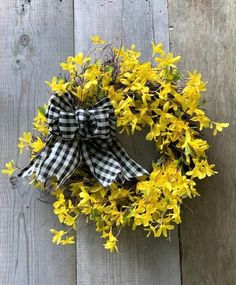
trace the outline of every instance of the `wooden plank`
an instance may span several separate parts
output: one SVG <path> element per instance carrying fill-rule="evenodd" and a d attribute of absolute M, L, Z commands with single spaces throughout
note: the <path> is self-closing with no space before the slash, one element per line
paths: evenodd
<path fill-rule="evenodd" d="M 123 231 L 120 237 L 119 246 L 122 255 L 108 253 L 103 247 L 102 241 L 92 225 L 85 225 L 82 222 L 78 231 L 77 238 L 77 280 L 78 284 L 104 284 L 126 284 L 124 285 L 143 284 L 176 285 L 180 284 L 179 256 L 177 230 L 172 236 L 172 242 L 170 243 L 166 240 L 151 238 L 147 240 L 144 231 L 132 232 L 128 229 Z M 144 51 L 144 58 L 148 58 L 152 40 L 164 42 L 166 49 L 168 49 L 168 28 L 167 5 L 166 1 L 148 1 L 138 0 L 127 1 L 115 0 L 111 1 L 103 0 L 94 1 L 90 0 L 83 1 L 75 0 L 75 52 L 85 51 L 88 46 L 89 37 L 94 34 L 98 34 L 108 42 L 113 42 L 116 46 L 120 46 L 121 40 L 125 46 L 135 43 L 138 49 Z M 155 158 L 154 151 L 154 147 L 145 142 L 144 134 L 139 134 L 135 137 L 122 136 L 122 141 L 131 156 L 148 168 L 151 166 L 151 161 Z"/>
<path fill-rule="evenodd" d="M 192 209 L 193 213 L 185 209 L 184 217 L 180 232 L 182 248 L 182 263 L 183 285 L 196 285 L 200 284 L 209 285 L 235 284 L 236 276 L 235 266 L 236 262 L 236 234 L 235 219 L 236 215 L 235 198 L 235 173 L 236 155 L 235 149 L 236 141 L 236 115 L 235 111 L 236 101 L 235 91 L 236 87 L 235 74 L 236 59 L 235 55 L 236 39 L 236 2 L 232 0 L 210 0 L 206 1 L 178 0 L 169 0 L 169 14 L 170 24 L 173 28 L 170 33 L 171 49 L 174 53 L 182 55 L 182 68 L 185 70 L 197 68 L 208 83 L 207 97 L 209 101 L 206 107 L 211 118 L 215 120 L 230 122 L 231 126 L 217 137 L 207 136 L 212 147 L 209 152 L 210 162 L 215 163 L 219 174 L 214 177 L 202 182 L 199 186 L 201 197 L 186 204 Z"/>
<path fill-rule="evenodd" d="M 0 0 L 0 25 L 1 29 L 0 38 L 0 108 L 1 118 L 0 122 L 1 134 L 0 138 L 1 154 L 1 170 L 7 160 L 18 158 L 18 165 L 26 165 L 26 159 L 21 159 L 17 151 L 18 136 L 24 131 L 32 129 L 31 125 L 32 119 L 36 113 L 36 107 L 48 100 L 47 85 L 43 82 L 49 79 L 55 74 L 59 73 L 58 63 L 63 60 L 69 55 L 73 53 L 73 0 L 61 1 L 45 0 L 31 1 L 15 0 L 8 1 Z M 49 228 L 60 227 L 59 223 L 52 213 L 52 207 L 48 197 L 40 196 L 40 193 L 29 188 L 27 182 L 17 181 L 15 189 L 12 188 L 8 178 L 1 175 L 0 190 L 0 257 L 0 284 L 13 285 L 53 284 L 70 285 L 76 284 L 76 278 L 75 247 L 64 247 L 54 246 L 51 241 L 52 237 Z M 39 201 L 39 197 L 47 203 Z"/>

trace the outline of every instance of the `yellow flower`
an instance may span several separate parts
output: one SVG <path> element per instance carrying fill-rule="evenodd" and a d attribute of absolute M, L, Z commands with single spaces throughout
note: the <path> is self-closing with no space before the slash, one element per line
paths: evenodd
<path fill-rule="evenodd" d="M 53 203 L 54 211 L 55 214 L 57 215 L 60 222 L 61 223 L 63 223 L 67 217 L 70 209 L 66 206 L 64 195 L 63 193 L 59 192 L 59 194 L 57 196 L 57 201 Z"/>
<path fill-rule="evenodd" d="M 76 88 L 76 92 L 75 95 L 78 99 L 79 98 L 80 101 L 83 101 L 83 90 L 81 86 L 77 86 Z"/>
<path fill-rule="evenodd" d="M 68 56 L 67 61 L 66 63 L 60 63 L 60 67 L 61 66 L 63 70 L 67 70 L 68 71 L 72 74 L 75 72 L 76 68 L 76 67 L 73 62 L 74 58 L 73 57 L 69 57 Z"/>
<path fill-rule="evenodd" d="M 140 77 L 141 81 L 144 80 L 152 82 L 157 82 L 160 78 L 159 74 L 156 71 L 152 66 L 150 61 L 140 64 L 136 65 L 135 69 L 133 70 L 132 77 L 134 81 L 135 77 Z"/>
<path fill-rule="evenodd" d="M 47 81 L 44 82 L 50 87 L 52 92 L 56 92 L 59 96 L 62 95 L 62 94 L 67 92 L 67 87 L 69 84 L 69 82 L 66 82 L 62 79 L 61 79 L 58 81 L 57 77 L 53 77 L 51 82 Z"/>
<path fill-rule="evenodd" d="M 24 132 L 22 137 L 19 138 L 19 140 L 21 140 L 25 142 L 26 144 L 30 144 L 32 140 L 32 133 L 30 132 Z"/>
<path fill-rule="evenodd" d="M 77 217 L 78 216 L 73 217 L 70 215 L 66 215 L 64 220 L 64 224 L 68 225 L 69 226 L 73 226 L 74 229 L 75 227 L 75 220 Z"/>
<path fill-rule="evenodd" d="M 43 114 L 40 107 L 37 111 L 37 116 L 34 118 L 33 123 L 34 129 L 35 129 L 44 136 L 46 136 L 48 134 L 49 130 L 47 123 L 47 119 L 44 114 L 44 112 Z M 45 110 L 47 106 L 45 105 L 43 107 Z"/>
<path fill-rule="evenodd" d="M 162 233 L 166 238 L 167 236 L 167 230 L 173 230 L 174 228 L 174 226 L 172 225 L 165 224 L 161 224 L 156 232 L 155 237 L 160 237 Z"/>
<path fill-rule="evenodd" d="M 22 136 L 22 137 L 19 138 L 18 149 L 19 147 L 20 153 L 22 153 L 23 149 L 28 147 L 31 146 L 32 140 L 32 133 L 30 132 L 24 132 Z"/>
<path fill-rule="evenodd" d="M 161 85 L 161 87 L 160 91 L 159 96 L 161 99 L 168 100 L 169 93 L 170 94 L 171 94 L 173 90 L 173 86 L 172 88 L 171 83 L 162 82 Z"/>
<path fill-rule="evenodd" d="M 175 64 L 180 61 L 181 57 L 180 56 L 174 57 L 173 56 L 173 55 L 170 51 L 166 56 L 161 58 L 157 57 L 156 56 L 155 60 L 158 64 L 159 62 L 158 67 L 159 69 L 164 68 L 168 67 L 168 66 L 176 68 Z"/>
<path fill-rule="evenodd" d="M 79 196 L 81 199 L 81 200 L 78 205 L 78 207 L 84 207 L 85 205 L 89 205 L 91 198 L 87 191 L 83 188 L 81 188 L 81 192 L 80 192 Z"/>
<path fill-rule="evenodd" d="M 137 215 L 135 216 L 134 223 L 137 225 L 142 225 L 142 223 L 144 227 L 147 227 L 152 220 L 152 215 L 149 213 L 142 213 L 144 214 Z"/>
<path fill-rule="evenodd" d="M 90 61 L 91 59 L 91 57 L 84 58 L 84 54 L 82 53 L 80 53 L 76 55 L 73 60 L 76 64 L 81 65 L 85 63 L 86 62 Z"/>
<path fill-rule="evenodd" d="M 200 126 L 199 127 L 200 132 L 203 128 L 207 128 L 210 127 L 210 122 L 211 122 L 210 120 L 201 109 L 195 109 L 194 113 L 197 114 L 190 119 L 193 121 L 194 121 L 198 122 Z"/>
<path fill-rule="evenodd" d="M 75 242 L 73 235 L 72 237 L 66 237 L 66 239 L 60 241 L 60 244 L 65 245 L 72 244 L 76 243 Z"/>
<path fill-rule="evenodd" d="M 111 251 L 109 252 L 114 252 L 114 251 L 118 252 L 118 247 L 117 249 L 116 241 L 110 241 L 108 240 L 104 245 L 105 249 L 107 249 Z"/>
<path fill-rule="evenodd" d="M 188 76 L 189 76 L 187 84 L 187 88 L 190 87 L 190 86 L 195 88 L 197 92 L 201 92 L 202 90 L 202 92 L 206 90 L 206 83 L 201 80 L 201 74 L 199 73 L 195 70 L 193 73 L 189 72 L 188 71 Z"/>
<path fill-rule="evenodd" d="M 75 182 L 70 184 L 70 191 L 72 192 L 72 196 L 76 196 L 80 194 L 81 192 L 82 191 L 87 192 L 87 190 L 89 187 L 84 185 L 83 181 L 78 181 L 80 182 Z"/>
<path fill-rule="evenodd" d="M 58 77 L 54 76 L 51 81 L 52 82 L 48 81 L 45 81 L 45 82 L 51 89 L 52 91 L 54 89 L 57 83 L 57 78 Z"/>
<path fill-rule="evenodd" d="M 114 252 L 114 251 L 118 252 L 117 243 L 118 240 L 117 239 L 112 233 L 111 229 L 108 235 L 109 240 L 104 244 L 104 246 L 105 248 L 110 250 L 110 252 Z"/>
<path fill-rule="evenodd" d="M 192 160 L 194 161 L 195 166 L 192 170 L 187 172 L 186 175 L 191 176 L 195 178 L 196 177 L 200 179 L 202 179 L 206 177 L 207 176 L 211 176 L 217 173 L 216 171 L 212 170 L 215 166 L 214 164 L 209 165 L 207 159 L 204 159 L 200 160 L 196 158 Z"/>
<path fill-rule="evenodd" d="M 101 39 L 100 38 L 98 35 L 94 35 L 90 37 L 92 43 L 96 45 L 103 44 L 105 43 L 105 41 Z"/>
<path fill-rule="evenodd" d="M 12 174 L 18 169 L 14 167 L 15 165 L 15 163 L 12 159 L 11 161 L 6 163 L 5 166 L 7 168 L 2 170 L 2 174 L 6 174 L 7 175 L 12 176 Z"/>
<path fill-rule="evenodd" d="M 84 86 L 84 90 L 88 90 L 89 89 L 93 86 L 95 86 L 99 83 L 98 82 L 97 80 L 90 80 L 92 81 L 88 81 Z"/>
<path fill-rule="evenodd" d="M 204 140 L 200 139 L 195 139 L 189 142 L 189 144 L 190 148 L 194 151 L 196 155 L 200 157 L 204 157 L 205 155 L 205 151 L 209 148 L 209 144 Z"/>
<path fill-rule="evenodd" d="M 33 152 L 37 153 L 41 151 L 45 146 L 45 142 L 42 141 L 41 138 L 37 136 L 36 142 L 35 140 L 32 144 L 31 142 L 31 146 L 33 150 Z"/>
<path fill-rule="evenodd" d="M 58 197 L 57 195 L 58 200 L 57 201 L 53 203 L 53 207 L 57 209 L 58 208 L 63 205 L 64 205 L 65 202 L 64 195 L 63 193 L 59 193 Z"/>
<path fill-rule="evenodd" d="M 68 211 L 66 207 L 67 206 L 62 205 L 64 206 L 59 207 L 61 208 L 56 208 L 54 209 L 54 213 L 57 215 L 60 222 L 61 223 L 63 223 L 67 215 Z"/>
<path fill-rule="evenodd" d="M 67 92 L 67 87 L 69 84 L 69 82 L 64 83 L 66 82 L 62 79 L 61 78 L 53 91 L 57 92 L 58 94 L 59 95 L 60 95 Z"/>
<path fill-rule="evenodd" d="M 99 62 L 97 62 L 97 63 L 90 66 L 86 70 L 83 75 L 84 78 L 89 81 L 96 80 L 101 76 L 101 67 Z"/>
<path fill-rule="evenodd" d="M 211 123 L 215 124 L 215 128 L 213 132 L 214 137 L 217 133 L 218 132 L 220 132 L 224 129 L 222 128 L 227 128 L 229 125 L 229 123 L 221 123 L 213 122 Z"/>
<path fill-rule="evenodd" d="M 53 229 L 50 229 L 51 233 L 53 233 L 54 237 L 53 235 L 53 243 L 61 244 L 60 243 L 62 238 L 66 233 L 65 231 L 61 230 L 62 231 L 57 231 Z"/>
<path fill-rule="evenodd" d="M 209 148 L 209 144 L 204 140 L 200 139 L 194 139 L 194 137 L 191 133 L 190 130 L 186 130 L 185 134 L 185 138 L 184 142 L 181 147 L 181 148 L 185 148 L 185 154 L 192 154 L 192 150 L 198 156 L 202 157 L 206 156 L 205 153 L 205 151 Z M 179 147 L 181 143 L 180 141 L 177 145 L 177 147 Z"/>
<path fill-rule="evenodd" d="M 143 81 L 136 80 L 131 84 L 130 89 L 132 91 L 139 92 L 137 93 L 141 94 L 143 103 L 145 104 L 143 105 L 147 105 L 147 100 L 148 102 L 151 98 L 151 94 L 149 94 L 149 87 L 145 86 L 146 82 L 146 79 L 141 80 Z"/>
<path fill-rule="evenodd" d="M 35 181 L 33 175 L 32 177 L 32 181 L 29 183 L 32 183 L 34 187 L 34 188 L 39 190 L 44 191 L 45 189 L 44 183 L 43 183 L 40 181 Z"/>
<path fill-rule="evenodd" d="M 160 54 L 162 56 L 166 55 L 165 54 L 164 50 L 163 49 L 163 44 L 161 43 L 156 44 L 153 42 L 152 41 L 152 46 L 153 54 L 151 55 Z"/>
<path fill-rule="evenodd" d="M 124 97 L 123 92 L 121 91 L 116 90 L 115 91 L 114 86 L 110 86 L 105 88 L 104 89 L 108 91 L 108 95 L 113 105 L 114 104 L 117 102 L 120 102 Z"/>
<path fill-rule="evenodd" d="M 178 206 L 174 206 L 173 211 L 172 215 L 171 213 L 170 215 L 172 219 L 173 219 L 176 224 L 182 223 L 181 222 L 180 211 L 180 207 Z"/>
<path fill-rule="evenodd" d="M 181 119 L 178 118 L 174 116 L 171 119 L 171 123 L 168 127 L 168 131 L 169 130 L 171 131 L 171 135 L 170 138 L 172 142 L 176 141 L 177 140 L 181 137 L 183 132 L 185 132 L 188 128 L 188 123 L 185 122 Z"/>
<path fill-rule="evenodd" d="M 153 140 L 157 141 L 157 137 L 159 137 L 160 136 L 161 128 L 160 124 L 157 123 L 155 124 L 151 127 L 150 131 L 146 136 L 146 140 L 151 140 L 149 141 Z"/>

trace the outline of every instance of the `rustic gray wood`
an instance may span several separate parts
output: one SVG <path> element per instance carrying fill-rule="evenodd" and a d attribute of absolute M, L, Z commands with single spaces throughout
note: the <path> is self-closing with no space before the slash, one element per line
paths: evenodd
<path fill-rule="evenodd" d="M 135 284 L 162 285 L 180 285 L 179 254 L 177 230 L 172 235 L 172 241 L 171 243 L 166 240 L 153 238 L 147 239 L 143 231 L 132 232 L 128 229 L 122 232 L 120 238 L 119 246 L 121 254 L 111 254 L 104 249 L 99 234 L 95 232 L 93 225 L 86 225 L 83 221 L 80 225 L 77 236 L 77 280 L 78 284 L 83 285 L 95 284 L 102 285 L 120 284 L 131 285 Z M 83 1 L 75 0 L 75 52 L 86 51 L 90 36 L 95 34 L 119 47 L 121 42 L 128 47 L 135 42 L 138 49 L 144 52 L 143 58 L 148 58 L 152 40 L 163 42 L 168 50 L 168 26 L 167 5 L 166 1 L 153 1 L 135 0 L 129 1 L 115 0 L 111 1 L 105 0 L 87 0 Z M 144 134 L 139 134 L 135 138 L 123 136 L 122 140 L 131 156 L 140 162 L 146 167 L 150 168 L 151 162 L 155 157 L 153 147 L 144 141 Z"/>
<path fill-rule="evenodd" d="M 232 0 L 200 0 L 196 1 L 190 0 L 169 0 L 169 17 L 172 28 L 170 35 L 171 49 L 174 53 L 182 55 L 182 66 L 184 70 L 197 68 L 203 74 L 203 78 L 208 82 L 208 90 L 206 96 L 209 101 L 206 106 L 211 118 L 217 121 L 225 121 L 231 124 L 229 128 L 215 138 L 206 133 L 212 147 L 209 153 L 210 162 L 215 163 L 219 174 L 199 184 L 200 198 L 188 201 L 187 205 L 192 209 L 193 213 L 187 209 L 184 212 L 183 223 L 180 228 L 182 255 L 182 267 L 183 285 L 197 285 L 201 284 L 208 285 L 230 285 L 236 283 L 236 228 L 235 224 L 236 210 L 235 203 L 236 199 L 235 184 L 236 170 L 235 172 L 236 158 L 235 148 L 236 144 L 236 114 L 235 110 L 236 102 L 235 89 L 236 91 L 235 71 L 236 59 L 235 54 L 236 50 L 236 2 Z"/>
<path fill-rule="evenodd" d="M 49 79 L 60 71 L 59 62 L 63 60 L 69 55 L 73 53 L 73 0 L 64 1 L 44 0 L 27 1 L 19 0 L 10 1 L 0 0 L 0 111 L 1 117 L 0 124 L 1 134 L 0 138 L 1 156 L 1 170 L 5 162 L 14 159 L 22 166 L 26 164 L 26 156 L 21 159 L 17 150 L 18 137 L 26 130 L 32 130 L 31 122 L 37 106 L 47 101 L 48 97 L 47 87 L 44 81 Z M 51 284 L 72 285 L 76 284 L 75 246 L 63 247 L 53 245 L 51 241 L 52 236 L 48 228 L 59 228 L 60 224 L 52 212 L 52 207 L 48 197 L 40 197 L 40 193 L 28 187 L 27 182 L 17 181 L 14 190 L 7 177 L 0 174 L 0 285 L 36 285 Z M 43 199 L 46 203 L 41 202 L 37 198 Z"/>

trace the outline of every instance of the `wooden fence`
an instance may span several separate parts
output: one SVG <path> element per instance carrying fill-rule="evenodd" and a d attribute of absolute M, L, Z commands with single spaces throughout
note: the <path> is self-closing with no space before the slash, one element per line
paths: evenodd
<path fill-rule="evenodd" d="M 236 4 L 234 0 L 76 0 L 0 0 L 0 125 L 1 169 L 9 159 L 17 159 L 18 163 L 24 165 L 27 157 L 20 157 L 17 148 L 18 138 L 23 131 L 31 129 L 31 124 L 37 106 L 47 101 L 48 97 L 47 88 L 44 82 L 60 72 L 59 63 L 71 55 L 87 48 L 89 35 L 98 34 L 109 42 L 127 45 L 136 44 L 138 49 L 144 51 L 144 58 L 148 56 L 151 40 L 163 42 L 166 48 L 183 57 L 181 66 L 183 70 L 197 68 L 208 82 L 207 107 L 213 119 L 231 122 L 231 127 L 216 139 L 208 138 L 214 146 L 209 152 L 210 160 L 215 163 L 220 174 L 198 185 L 202 196 L 187 203 L 187 207 L 183 211 L 183 225 L 173 233 L 171 243 L 163 239 L 146 238 L 142 230 L 137 234 L 126 230 L 121 236 L 120 247 L 121 255 L 107 253 L 103 248 L 102 244 L 92 225 L 81 224 L 77 236 L 77 245 L 62 247 L 51 244 L 51 234 L 48 229 L 60 226 L 52 211 L 50 197 L 41 197 L 39 192 L 33 190 L 23 181 L 18 179 L 13 187 L 6 177 L 1 176 L 0 197 L 0 285 L 87 285 L 91 284 L 106 285 L 118 284 L 131 285 L 135 284 L 160 285 L 230 285 L 236 283 L 236 227 L 233 222 L 236 216 L 235 166 L 236 158 L 234 149 L 236 141 L 235 124 L 235 88 Z M 125 137 L 121 138 L 132 156 L 144 165 L 150 165 L 154 152 L 143 141 L 142 134 L 130 141 Z"/>

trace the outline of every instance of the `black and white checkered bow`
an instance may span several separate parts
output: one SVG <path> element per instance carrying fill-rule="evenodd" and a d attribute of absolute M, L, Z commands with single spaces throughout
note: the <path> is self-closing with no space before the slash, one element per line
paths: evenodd
<path fill-rule="evenodd" d="M 147 174 L 147 171 L 129 157 L 119 141 L 115 136 L 116 132 L 116 120 L 113 108 L 110 101 L 107 97 L 98 102 L 92 107 L 88 109 L 75 109 L 74 105 L 74 101 L 71 95 L 67 93 L 61 96 L 52 95 L 46 114 L 50 131 L 45 148 L 40 153 L 26 168 L 22 170 L 19 176 L 30 176 L 35 172 L 35 180 L 45 183 L 49 178 L 56 177 L 61 186 L 83 162 L 88 166 L 93 176 L 105 187 L 109 186 L 113 181 L 124 181 Z"/>

